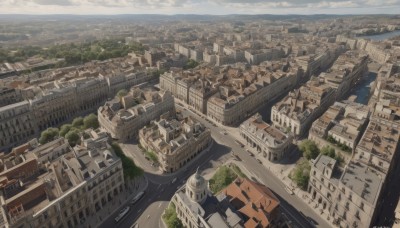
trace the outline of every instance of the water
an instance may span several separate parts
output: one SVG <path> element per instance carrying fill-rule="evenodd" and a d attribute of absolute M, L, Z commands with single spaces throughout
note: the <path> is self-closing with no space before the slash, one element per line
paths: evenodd
<path fill-rule="evenodd" d="M 367 105 L 370 97 L 371 92 L 371 86 L 372 82 L 374 82 L 377 76 L 377 74 L 373 72 L 369 72 L 369 73 L 355 88 L 351 93 L 351 95 L 354 95 L 358 97 L 355 100 L 355 102 Z"/>
<path fill-rule="evenodd" d="M 366 38 L 366 39 L 368 38 L 372 40 L 382 41 L 383 40 L 388 39 L 392 37 L 400 35 L 400 30 L 396 30 L 396 31 L 385 33 L 377 35 L 361 36 L 357 38 Z"/>

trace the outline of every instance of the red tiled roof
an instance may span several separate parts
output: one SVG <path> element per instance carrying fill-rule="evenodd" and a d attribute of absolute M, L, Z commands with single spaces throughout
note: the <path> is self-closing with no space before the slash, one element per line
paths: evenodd
<path fill-rule="evenodd" d="M 229 197 L 231 202 L 233 201 L 235 202 L 240 201 L 244 206 L 240 208 L 237 208 L 239 212 L 245 215 L 250 219 L 245 223 L 245 227 L 255 227 L 254 225 L 260 224 L 263 227 L 268 227 L 270 223 L 278 213 L 276 213 L 279 207 L 280 202 L 272 192 L 265 186 L 249 180 L 244 178 L 238 178 L 226 188 L 223 191 L 224 194 Z"/>

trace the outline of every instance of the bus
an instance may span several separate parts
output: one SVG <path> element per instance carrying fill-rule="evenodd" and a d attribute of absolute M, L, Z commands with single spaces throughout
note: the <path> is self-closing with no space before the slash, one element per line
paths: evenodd
<path fill-rule="evenodd" d="M 119 212 L 119 213 L 117 217 L 115 218 L 115 222 L 119 223 L 118 222 L 126 215 L 127 215 L 128 211 L 129 213 L 130 207 L 128 206 L 124 208 Z"/>
<path fill-rule="evenodd" d="M 142 192 L 139 192 L 131 201 L 132 206 L 134 204 L 142 198 L 144 194 L 143 190 Z"/>

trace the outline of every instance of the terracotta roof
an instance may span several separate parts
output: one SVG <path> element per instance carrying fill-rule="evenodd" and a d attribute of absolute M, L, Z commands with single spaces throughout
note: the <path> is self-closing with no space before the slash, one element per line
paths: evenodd
<path fill-rule="evenodd" d="M 268 227 L 271 221 L 275 219 L 274 216 L 276 210 L 278 210 L 280 202 L 272 192 L 265 186 L 249 180 L 244 178 L 238 178 L 226 188 L 222 191 L 230 200 L 237 207 L 241 204 L 241 208 L 236 209 L 250 219 L 246 222 L 245 227 L 256 227 L 257 223 L 263 227 Z M 238 203 L 239 200 L 241 203 Z"/>
<path fill-rule="evenodd" d="M 257 227 L 258 223 L 253 219 L 252 218 L 250 219 L 244 224 L 245 228 L 253 228 Z"/>

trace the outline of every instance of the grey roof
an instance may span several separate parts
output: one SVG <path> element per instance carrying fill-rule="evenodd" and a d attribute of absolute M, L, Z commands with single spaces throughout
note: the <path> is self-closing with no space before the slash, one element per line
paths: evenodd
<path fill-rule="evenodd" d="M 208 218 L 207 223 L 211 226 L 209 227 L 216 228 L 229 228 L 229 227 L 225 222 L 221 215 L 218 213 L 214 213 Z"/>
<path fill-rule="evenodd" d="M 373 205 L 375 205 L 381 188 L 382 182 L 383 184 L 384 175 L 378 171 L 359 162 L 351 162 L 347 166 L 341 179 L 341 181 L 345 186 L 349 188 L 355 193 L 368 202 Z"/>
<path fill-rule="evenodd" d="M 325 155 L 320 155 L 322 156 L 318 156 L 314 161 L 314 166 L 319 170 L 322 172 L 323 172 L 326 166 L 327 166 L 333 169 L 336 163 L 336 160 L 330 157 Z"/>

